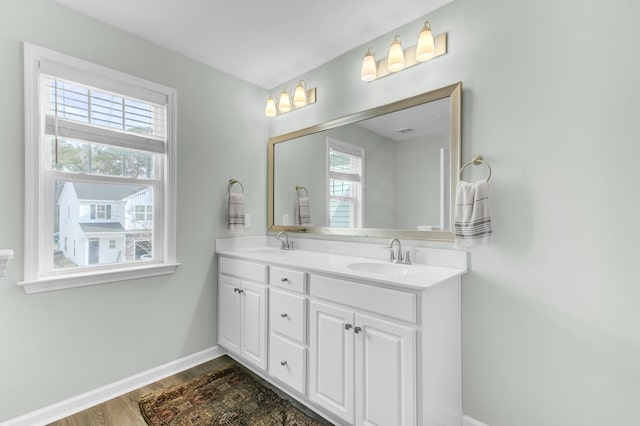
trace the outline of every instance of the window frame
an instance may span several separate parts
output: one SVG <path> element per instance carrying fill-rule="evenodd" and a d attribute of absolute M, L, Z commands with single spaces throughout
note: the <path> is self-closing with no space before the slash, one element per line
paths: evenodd
<path fill-rule="evenodd" d="M 365 172 L 365 148 L 339 140 L 332 137 L 326 137 L 326 178 L 327 198 L 326 202 L 327 226 L 331 226 L 331 199 L 347 199 L 352 200 L 353 210 L 353 215 L 350 219 L 350 228 L 359 228 L 363 227 L 364 194 Z M 347 175 L 346 173 L 332 172 L 330 162 L 331 148 L 336 147 L 336 151 L 356 157 L 360 158 L 360 166 L 359 181 L 351 180 L 354 184 L 355 191 L 353 195 L 349 197 L 339 197 L 330 195 L 330 187 L 332 179 L 336 179 L 335 175 Z"/>
<path fill-rule="evenodd" d="M 175 89 L 25 42 L 24 49 L 25 129 L 25 248 L 24 281 L 18 283 L 28 294 L 174 273 L 178 265 L 176 261 L 177 171 L 177 94 Z M 48 70 L 56 69 L 56 76 L 139 99 L 163 99 L 162 103 L 166 106 L 166 139 L 162 156 L 154 183 L 138 179 L 137 183 L 153 187 L 154 197 L 154 238 L 161 242 L 161 253 L 155 252 L 153 261 L 141 263 L 104 264 L 99 267 L 84 267 L 71 270 L 52 271 L 47 265 L 53 252 L 53 210 L 46 202 L 51 199 L 53 190 L 52 179 L 69 180 L 67 174 L 50 170 L 41 139 L 46 121 L 41 116 L 40 79 L 43 64 Z M 134 183 L 134 179 L 101 177 L 97 178 L 91 174 L 77 173 L 71 181 Z"/>

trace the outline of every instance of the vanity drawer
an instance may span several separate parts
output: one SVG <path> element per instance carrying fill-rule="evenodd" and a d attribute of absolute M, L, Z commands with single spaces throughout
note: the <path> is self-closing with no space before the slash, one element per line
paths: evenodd
<path fill-rule="evenodd" d="M 306 299 L 302 296 L 284 292 L 272 288 L 270 292 L 269 305 L 269 321 L 271 330 L 303 343 L 305 342 L 306 319 Z"/>
<path fill-rule="evenodd" d="M 305 282 L 306 274 L 303 272 L 277 267 L 270 267 L 269 271 L 269 281 L 270 285 L 301 293 L 305 293 Z"/>
<path fill-rule="evenodd" d="M 314 275 L 310 276 L 310 296 L 316 297 L 383 315 L 412 323 L 416 323 L 417 298 L 415 294 L 364 284 Z"/>
<path fill-rule="evenodd" d="M 267 271 L 267 266 L 265 265 L 243 260 L 224 257 L 219 257 L 219 272 L 227 275 L 231 275 L 262 283 L 266 283 Z"/>
<path fill-rule="evenodd" d="M 269 373 L 299 392 L 305 394 L 306 349 L 302 346 L 288 341 L 272 333 L 270 337 L 269 362 Z"/>

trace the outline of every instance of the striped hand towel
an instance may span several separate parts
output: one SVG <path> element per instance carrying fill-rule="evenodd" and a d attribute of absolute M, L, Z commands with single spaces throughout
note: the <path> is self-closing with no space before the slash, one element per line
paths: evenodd
<path fill-rule="evenodd" d="M 307 197 L 298 197 L 297 206 L 297 225 L 302 226 L 307 226 L 311 225 L 310 215 L 310 211 L 309 198 Z"/>
<path fill-rule="evenodd" d="M 245 225 L 245 202 L 244 193 L 229 192 L 228 209 L 228 225 L 230 230 L 234 231 L 243 229 Z"/>
<path fill-rule="evenodd" d="M 487 181 L 483 180 L 474 183 L 470 183 L 462 181 L 458 183 L 456 195 L 456 204 L 454 214 L 455 248 L 469 248 L 490 245 L 492 236 L 491 209 L 489 195 L 489 185 Z"/>

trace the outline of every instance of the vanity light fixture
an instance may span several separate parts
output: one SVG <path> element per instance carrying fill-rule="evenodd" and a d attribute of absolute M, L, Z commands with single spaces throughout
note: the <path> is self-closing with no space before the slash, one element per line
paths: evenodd
<path fill-rule="evenodd" d="M 397 72 L 402 70 L 405 66 L 405 60 L 404 51 L 401 44 L 400 39 L 398 35 L 396 35 L 394 40 L 391 45 L 389 51 L 387 65 L 389 71 L 393 72 Z"/>
<path fill-rule="evenodd" d="M 373 50 L 374 49 L 370 47 L 364 57 L 361 70 L 361 81 L 374 81 L 377 77 L 377 69 L 375 57 Z"/>
<path fill-rule="evenodd" d="M 419 34 L 417 44 L 413 46 L 403 49 L 400 41 L 400 37 L 396 35 L 390 47 L 388 57 L 380 60 L 376 61 L 373 52 L 373 48 L 370 47 L 364 57 L 361 70 L 361 80 L 367 82 L 372 81 L 432 59 L 447 53 L 447 34 L 445 33 L 439 35 L 434 38 L 432 34 L 430 23 L 426 20 Z"/>
<path fill-rule="evenodd" d="M 273 117 L 277 116 L 277 112 L 276 105 L 275 101 L 271 95 L 267 100 L 266 106 L 265 109 L 265 115 L 268 117 Z"/>
<path fill-rule="evenodd" d="M 423 62 L 432 58 L 433 58 L 435 50 L 434 40 L 432 35 L 430 23 L 426 20 L 424 26 L 419 35 L 418 41 L 416 47 L 416 60 L 419 62 Z"/>
<path fill-rule="evenodd" d="M 281 93 L 277 101 L 271 96 L 267 99 L 265 110 L 265 116 L 270 117 L 275 117 L 293 110 L 301 108 L 310 104 L 316 103 L 316 88 L 306 89 L 306 83 L 302 80 L 300 80 L 294 91 L 292 104 L 290 93 L 288 87 L 285 87 Z"/>
<path fill-rule="evenodd" d="M 289 89 L 285 87 L 282 92 L 279 99 L 278 106 L 278 111 L 281 113 L 285 113 L 290 111 L 291 109 L 291 105 L 290 96 L 288 90 Z"/>
<path fill-rule="evenodd" d="M 295 89 L 293 103 L 296 108 L 298 108 L 306 105 L 307 101 L 306 96 L 306 84 L 302 79 L 298 84 Z"/>

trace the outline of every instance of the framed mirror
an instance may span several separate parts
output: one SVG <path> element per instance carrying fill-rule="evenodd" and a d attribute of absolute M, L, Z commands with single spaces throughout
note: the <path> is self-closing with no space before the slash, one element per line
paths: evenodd
<path fill-rule="evenodd" d="M 270 231 L 300 232 L 348 236 L 381 237 L 453 241 L 453 206 L 460 165 L 461 133 L 461 82 L 442 88 L 335 120 L 271 138 L 268 144 L 268 225 Z"/>

